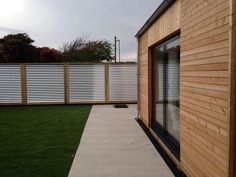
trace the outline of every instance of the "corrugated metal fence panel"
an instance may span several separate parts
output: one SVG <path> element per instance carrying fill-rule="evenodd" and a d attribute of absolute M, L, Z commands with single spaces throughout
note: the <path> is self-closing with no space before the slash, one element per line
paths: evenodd
<path fill-rule="evenodd" d="M 126 64 L 122 64 L 120 65 L 110 65 L 109 68 L 109 76 L 110 94 L 110 101 L 137 101 L 137 65 Z"/>
<path fill-rule="evenodd" d="M 70 102 L 74 102 L 93 101 L 105 101 L 105 84 L 104 69 L 104 65 L 69 65 L 69 92 Z"/>
<path fill-rule="evenodd" d="M 0 65 L 0 103 L 21 103 L 21 78 L 20 69 L 20 65 Z"/>
<path fill-rule="evenodd" d="M 47 65 L 26 65 L 27 88 L 27 97 L 28 103 L 41 103 L 60 102 L 64 102 L 64 67 L 63 65 L 55 64 L 49 65 L 51 64 Z"/>

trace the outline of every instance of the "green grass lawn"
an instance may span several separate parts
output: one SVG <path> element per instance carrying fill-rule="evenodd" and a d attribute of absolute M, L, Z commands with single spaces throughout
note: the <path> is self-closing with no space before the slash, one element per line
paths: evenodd
<path fill-rule="evenodd" d="M 67 177 L 76 151 L 86 122 L 92 106 L 80 105 L 62 106 L 58 106 L 24 106 L 0 107 L 0 177 Z"/>

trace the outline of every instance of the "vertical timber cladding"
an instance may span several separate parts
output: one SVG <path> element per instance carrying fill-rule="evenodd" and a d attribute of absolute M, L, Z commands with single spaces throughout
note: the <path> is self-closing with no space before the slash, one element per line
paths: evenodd
<path fill-rule="evenodd" d="M 229 90 L 229 81 L 230 73 L 229 68 L 230 58 L 229 11 L 229 0 L 181 0 L 181 61 L 180 65 L 181 84 L 180 88 L 181 126 L 180 136 L 181 136 L 180 144 L 181 164 L 184 171 L 189 177 L 227 177 L 229 168 L 229 158 L 228 154 L 229 142 Z"/>
<path fill-rule="evenodd" d="M 139 39 L 139 94 L 139 98 L 140 116 L 146 125 L 149 125 L 151 120 L 152 111 L 151 106 L 152 108 L 151 95 L 151 89 L 152 87 L 150 81 L 151 83 L 151 74 L 150 72 L 152 69 L 150 50 L 149 48 L 157 42 L 163 39 L 172 34 L 180 29 L 180 0 L 177 0 L 174 4 L 163 13 L 157 20 Z"/>

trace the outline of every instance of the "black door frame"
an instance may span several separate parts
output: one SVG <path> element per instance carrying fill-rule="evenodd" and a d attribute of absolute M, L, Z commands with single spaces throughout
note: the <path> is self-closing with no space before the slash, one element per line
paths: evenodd
<path fill-rule="evenodd" d="M 166 113 L 167 93 L 167 84 L 166 86 L 168 75 L 166 66 L 168 63 L 167 57 L 166 46 L 167 44 L 174 41 L 179 38 L 180 38 L 180 34 L 179 33 L 174 35 L 158 45 L 152 46 L 151 50 L 152 56 L 152 64 L 153 62 L 152 69 L 152 111 L 153 109 L 152 114 L 151 127 L 157 135 L 163 142 L 179 161 L 180 159 L 180 143 L 170 134 L 166 131 L 167 118 Z M 163 95 L 163 116 L 164 118 L 163 123 L 163 127 L 155 120 L 156 112 L 155 84 L 154 83 L 156 82 L 155 77 L 156 76 L 155 71 L 155 64 L 153 63 L 157 62 L 154 60 L 153 49 L 156 47 L 163 47 L 164 51 L 164 56 L 163 65 L 164 63 L 163 72 L 163 84 Z"/>

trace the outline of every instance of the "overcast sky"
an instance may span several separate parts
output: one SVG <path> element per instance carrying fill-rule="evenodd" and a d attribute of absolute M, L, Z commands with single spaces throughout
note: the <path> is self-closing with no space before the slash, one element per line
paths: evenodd
<path fill-rule="evenodd" d="M 58 49 L 64 43 L 71 41 L 77 37 L 87 34 L 90 36 L 90 39 L 105 39 L 112 42 L 115 35 L 121 40 L 121 59 L 124 61 L 136 59 L 136 40 L 134 36 L 141 27 L 156 9 L 162 0 L 0 0 L 0 37 L 10 33 L 27 32 L 35 41 L 34 45 L 39 46 L 46 46 Z"/>

